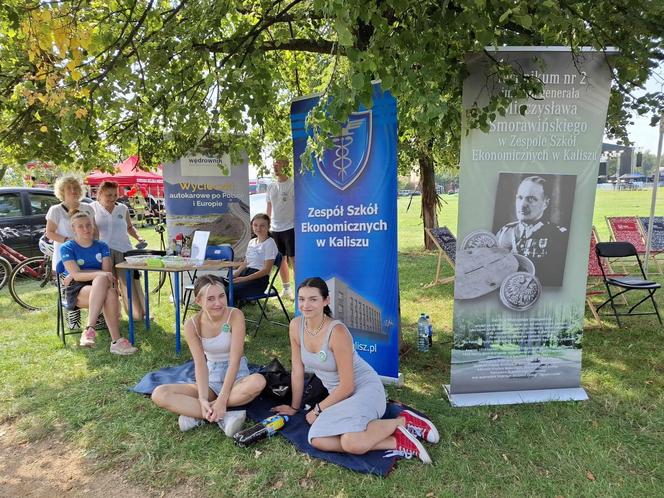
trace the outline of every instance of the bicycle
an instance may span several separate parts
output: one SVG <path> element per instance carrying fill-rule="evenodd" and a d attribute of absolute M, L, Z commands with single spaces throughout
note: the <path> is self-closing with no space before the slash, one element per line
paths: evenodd
<path fill-rule="evenodd" d="M 0 256 L 0 291 L 6 285 L 10 274 L 12 269 L 11 263 L 5 258 Z"/>
<path fill-rule="evenodd" d="M 7 284 L 14 265 L 15 265 L 29 258 L 20 252 L 13 249 L 3 242 L 5 236 L 18 237 L 18 230 L 8 227 L 0 229 L 0 290 Z"/>
<path fill-rule="evenodd" d="M 53 245 L 43 237 L 39 240 L 39 247 L 44 255 L 26 258 L 14 267 L 9 277 L 9 291 L 15 302 L 27 310 L 42 310 L 57 306 L 57 287 L 52 267 Z"/>

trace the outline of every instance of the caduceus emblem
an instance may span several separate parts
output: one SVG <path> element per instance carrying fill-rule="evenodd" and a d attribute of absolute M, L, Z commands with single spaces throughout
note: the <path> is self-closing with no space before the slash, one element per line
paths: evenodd
<path fill-rule="evenodd" d="M 370 151 L 372 130 L 372 111 L 364 111 L 351 114 L 346 126 L 342 128 L 340 135 L 331 138 L 334 148 L 324 150 L 322 159 L 317 162 L 319 170 L 325 179 L 332 185 L 341 190 L 345 190 L 359 178 L 367 163 Z"/>

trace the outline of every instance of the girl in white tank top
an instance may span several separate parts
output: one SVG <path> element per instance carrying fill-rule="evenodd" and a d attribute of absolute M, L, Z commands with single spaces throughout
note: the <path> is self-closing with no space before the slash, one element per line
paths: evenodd
<path fill-rule="evenodd" d="M 185 323 L 184 334 L 195 365 L 196 384 L 169 384 L 160 386 L 152 393 L 152 399 L 158 405 L 180 415 L 179 422 L 180 430 L 187 430 L 202 424 L 206 421 L 223 423 L 229 407 L 244 405 L 258 396 L 265 386 L 265 378 L 260 374 L 250 374 L 243 353 L 245 334 L 245 320 L 241 310 L 228 307 L 224 287 L 219 278 L 212 275 L 206 275 L 197 278 L 194 288 L 195 301 L 201 307 L 201 311 Z"/>

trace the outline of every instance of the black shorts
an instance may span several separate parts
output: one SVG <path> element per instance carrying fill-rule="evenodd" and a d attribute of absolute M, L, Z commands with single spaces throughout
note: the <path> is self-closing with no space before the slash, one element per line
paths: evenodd
<path fill-rule="evenodd" d="M 83 287 L 93 284 L 92 281 L 83 282 L 79 282 L 74 280 L 65 288 L 65 307 L 70 310 L 76 308 L 77 297 Z"/>
<path fill-rule="evenodd" d="M 294 228 L 288 230 L 280 232 L 271 232 L 272 237 L 275 241 L 279 251 L 282 256 L 295 257 L 295 235 Z"/>

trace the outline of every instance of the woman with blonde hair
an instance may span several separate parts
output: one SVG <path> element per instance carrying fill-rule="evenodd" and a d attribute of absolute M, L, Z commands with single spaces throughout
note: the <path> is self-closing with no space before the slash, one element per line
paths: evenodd
<path fill-rule="evenodd" d="M 231 436 L 238 432 L 245 418 L 245 411 L 229 411 L 230 407 L 245 405 L 259 395 L 265 386 L 265 378 L 260 374 L 250 374 L 244 353 L 245 321 L 242 311 L 228 306 L 224 286 L 217 276 L 205 275 L 197 278 L 194 288 L 195 301 L 201 307 L 201 311 L 185 322 L 184 333 L 194 361 L 196 384 L 164 384 L 153 390 L 152 399 L 155 404 L 179 415 L 178 423 L 181 431 L 186 431 L 208 422 L 216 422 L 226 435 Z"/>
<path fill-rule="evenodd" d="M 80 179 L 72 175 L 67 175 L 57 179 L 54 186 L 54 193 L 61 203 L 51 206 L 46 215 L 46 227 L 45 234 L 48 239 L 52 240 L 54 244 L 53 259 L 53 269 L 55 269 L 60 259 L 60 246 L 74 237 L 70 222 L 72 214 L 79 211 L 88 214 L 91 219 L 94 219 L 94 213 L 91 207 L 87 204 L 80 202 L 84 195 L 83 188 Z M 92 230 L 97 230 L 94 226 Z"/>
<path fill-rule="evenodd" d="M 97 200 L 91 204 L 94 214 L 94 220 L 99 233 L 99 240 L 103 241 L 110 247 L 113 273 L 119 284 L 125 310 L 128 314 L 128 307 L 126 281 L 115 269 L 115 265 L 126 260 L 123 253 L 132 250 L 132 245 L 129 239 L 130 235 L 139 242 L 144 243 L 145 241 L 136 230 L 131 221 L 128 208 L 124 204 L 116 202 L 118 198 L 118 183 L 111 181 L 103 181 L 100 185 L 97 192 Z M 144 314 L 143 304 L 144 300 L 143 293 L 139 279 L 132 278 L 132 299 L 134 319 L 139 320 L 143 318 Z"/>

